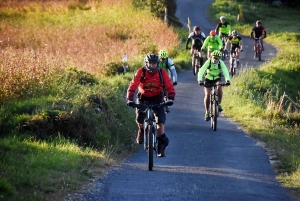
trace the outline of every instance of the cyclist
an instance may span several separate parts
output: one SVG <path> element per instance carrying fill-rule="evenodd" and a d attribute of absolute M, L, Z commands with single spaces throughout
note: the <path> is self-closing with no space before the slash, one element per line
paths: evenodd
<path fill-rule="evenodd" d="M 262 49 L 264 52 L 263 39 L 263 38 L 267 38 L 265 37 L 267 36 L 265 27 L 263 26 L 261 21 L 259 20 L 258 19 L 252 29 L 250 37 L 250 39 L 259 38 L 261 37 L 262 38 L 261 41 Z M 254 51 L 256 46 L 257 40 L 254 40 Z"/>
<path fill-rule="evenodd" d="M 210 58 L 211 53 L 215 50 L 222 50 L 223 48 L 223 44 L 219 36 L 217 36 L 215 30 L 211 30 L 210 32 L 210 36 L 206 38 L 202 46 L 201 51 L 204 51 L 207 47 L 207 57 Z"/>
<path fill-rule="evenodd" d="M 159 67 L 165 69 L 168 73 L 171 80 L 173 84 L 173 86 L 177 85 L 177 73 L 175 68 L 174 63 L 171 58 L 168 57 L 168 52 L 165 50 L 160 50 L 159 53 L 160 62 L 159 63 Z M 166 106 L 166 110 L 167 114 L 169 111 L 170 113 L 169 106 Z M 164 92 L 166 92 L 165 89 Z"/>
<path fill-rule="evenodd" d="M 186 42 L 186 49 L 189 50 L 188 45 L 191 39 L 193 40 L 192 43 L 192 45 L 190 49 L 192 55 L 194 52 L 194 50 L 198 50 L 200 59 L 200 66 L 202 66 L 204 61 L 203 59 L 203 55 L 201 51 L 200 51 L 204 40 L 205 40 L 206 37 L 204 33 L 202 31 L 201 33 L 201 28 L 198 26 L 194 26 L 193 31 L 189 35 Z"/>
<path fill-rule="evenodd" d="M 221 83 L 221 71 L 222 71 L 226 80 L 226 85 L 230 85 L 230 78 L 228 70 L 225 64 L 220 58 L 222 54 L 219 50 L 216 50 L 212 52 L 212 58 L 206 61 L 198 73 L 198 83 L 200 86 L 202 85 L 216 83 Z M 210 116 L 209 110 L 210 98 L 211 88 L 207 87 L 205 87 L 205 93 L 204 104 L 206 111 L 205 116 L 205 120 L 209 122 Z M 223 110 L 221 105 L 222 97 L 222 89 L 221 84 L 217 86 L 218 91 L 219 111 L 222 112 Z M 204 83 L 203 84 L 202 78 L 205 72 L 206 72 Z"/>
<path fill-rule="evenodd" d="M 220 22 L 218 23 L 216 27 L 215 32 L 218 33 L 219 36 L 223 42 L 223 46 L 224 46 L 226 41 L 228 37 L 231 33 L 231 26 L 226 20 L 225 16 L 221 16 L 220 18 Z M 227 49 L 224 50 L 227 51 Z"/>
<path fill-rule="evenodd" d="M 158 67 L 159 63 L 159 57 L 155 54 L 147 54 L 144 60 L 144 66 L 138 69 L 135 74 L 129 85 L 127 92 L 127 105 L 131 107 L 134 103 L 134 95 L 136 90 L 138 89 L 137 97 L 136 99 L 137 103 L 150 103 L 154 104 L 163 102 L 163 88 L 165 88 L 168 93 L 168 100 L 174 100 L 175 96 L 175 90 L 173 85 L 166 71 Z M 165 108 L 155 108 L 154 111 L 157 124 L 158 155 L 160 157 L 165 157 L 165 148 L 169 145 L 169 140 L 166 135 L 164 129 L 164 124 L 166 119 Z M 139 129 L 136 140 L 138 144 L 142 144 L 144 140 L 144 130 L 143 126 L 145 115 L 143 112 L 146 109 L 142 107 L 136 109 L 136 120 Z"/>
<path fill-rule="evenodd" d="M 232 56 L 233 52 L 235 52 L 237 61 L 237 66 L 239 66 L 239 51 L 243 51 L 242 46 L 243 46 L 242 43 L 242 38 L 239 36 L 237 31 L 235 30 L 233 30 L 231 35 L 229 37 L 226 43 L 226 50 L 229 43 L 231 43 L 230 55 Z"/>

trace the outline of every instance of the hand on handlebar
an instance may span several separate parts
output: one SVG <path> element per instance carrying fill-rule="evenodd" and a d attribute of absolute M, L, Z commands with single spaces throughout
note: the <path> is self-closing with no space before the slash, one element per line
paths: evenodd
<path fill-rule="evenodd" d="M 230 85 L 230 81 L 226 81 L 225 85 L 229 86 Z"/>
<path fill-rule="evenodd" d="M 173 86 L 176 86 L 177 85 L 177 81 L 175 81 L 174 83 L 173 81 Z"/>
<path fill-rule="evenodd" d="M 128 101 L 127 102 L 127 106 L 133 107 L 135 104 L 135 102 L 131 100 L 130 100 Z"/>
<path fill-rule="evenodd" d="M 198 81 L 198 85 L 203 86 L 205 84 L 201 81 Z"/>
<path fill-rule="evenodd" d="M 186 47 L 186 50 L 190 50 L 190 48 L 188 47 Z"/>
<path fill-rule="evenodd" d="M 167 100 L 165 104 L 168 106 L 172 106 L 173 105 L 173 101 L 174 100 L 170 99 L 168 101 Z"/>

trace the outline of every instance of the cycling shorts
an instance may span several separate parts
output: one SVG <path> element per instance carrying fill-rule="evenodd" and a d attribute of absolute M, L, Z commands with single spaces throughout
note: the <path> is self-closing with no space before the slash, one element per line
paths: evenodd
<path fill-rule="evenodd" d="M 157 108 L 153 109 L 155 118 L 156 119 L 156 123 L 165 123 L 166 119 L 165 107 L 161 107 L 163 108 Z M 136 122 L 140 124 L 143 124 L 144 120 L 146 116 L 145 112 L 144 112 L 146 109 L 146 107 L 141 107 L 136 109 Z M 137 103 L 141 103 L 141 104 L 145 103 L 149 103 L 154 104 L 159 103 L 161 102 L 146 102 L 139 99 L 137 99 Z"/>
<path fill-rule="evenodd" d="M 238 45 L 232 45 L 230 51 L 231 53 L 235 52 L 235 50 L 237 47 L 239 52 L 240 46 Z"/>
<path fill-rule="evenodd" d="M 204 87 L 207 83 L 207 85 L 212 85 L 214 83 L 221 82 L 221 78 L 218 78 L 214 80 L 212 80 L 205 78 L 204 83 Z M 210 88 L 209 86 L 208 88 Z"/>

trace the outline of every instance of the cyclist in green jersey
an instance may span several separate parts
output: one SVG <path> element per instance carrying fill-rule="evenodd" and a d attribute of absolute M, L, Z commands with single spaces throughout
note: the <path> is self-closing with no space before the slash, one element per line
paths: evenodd
<path fill-rule="evenodd" d="M 177 73 L 175 68 L 174 63 L 171 58 L 168 57 L 168 52 L 165 50 L 160 50 L 159 53 L 160 62 L 159 63 L 159 67 L 165 69 L 168 73 L 172 83 L 173 83 L 173 86 L 177 85 Z M 168 113 L 170 112 L 169 107 L 170 106 L 166 106 L 166 112 Z M 168 97 L 167 93 L 164 89 L 165 96 Z"/>
<path fill-rule="evenodd" d="M 210 36 L 207 37 L 204 42 L 201 48 L 201 49 L 203 52 L 206 48 L 207 50 L 207 57 L 210 58 L 211 53 L 215 50 L 222 50 L 223 48 L 223 44 L 219 36 L 217 36 L 215 30 L 211 30 L 210 32 Z"/>
<path fill-rule="evenodd" d="M 207 60 L 201 68 L 198 73 L 198 84 L 201 85 L 216 83 L 217 84 L 221 83 L 221 71 L 222 71 L 226 80 L 226 85 L 230 85 L 230 78 L 228 70 L 225 64 L 220 58 L 222 54 L 219 50 L 216 50 L 212 52 L 212 58 Z M 204 105 L 206 110 L 205 119 L 207 122 L 210 118 L 209 110 L 210 98 L 211 88 L 207 87 L 205 87 L 205 92 Z M 223 110 L 221 105 L 222 99 L 222 87 L 223 86 L 219 85 L 217 87 L 218 91 L 219 111 L 222 112 Z M 203 76 L 206 72 L 204 83 L 203 82 Z"/>
<path fill-rule="evenodd" d="M 159 63 L 159 67 L 165 69 L 167 71 L 174 86 L 177 85 L 177 73 L 175 68 L 174 63 L 172 59 L 168 57 L 168 52 L 165 50 L 160 50 L 159 53 L 160 62 Z"/>

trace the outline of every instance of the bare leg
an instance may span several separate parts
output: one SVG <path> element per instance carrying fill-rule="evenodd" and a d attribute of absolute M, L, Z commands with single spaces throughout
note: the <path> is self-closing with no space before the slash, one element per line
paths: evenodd
<path fill-rule="evenodd" d="M 164 135 L 165 130 L 164 132 L 164 124 L 162 123 L 158 123 L 157 126 L 157 137 L 160 137 L 163 133 Z"/>

